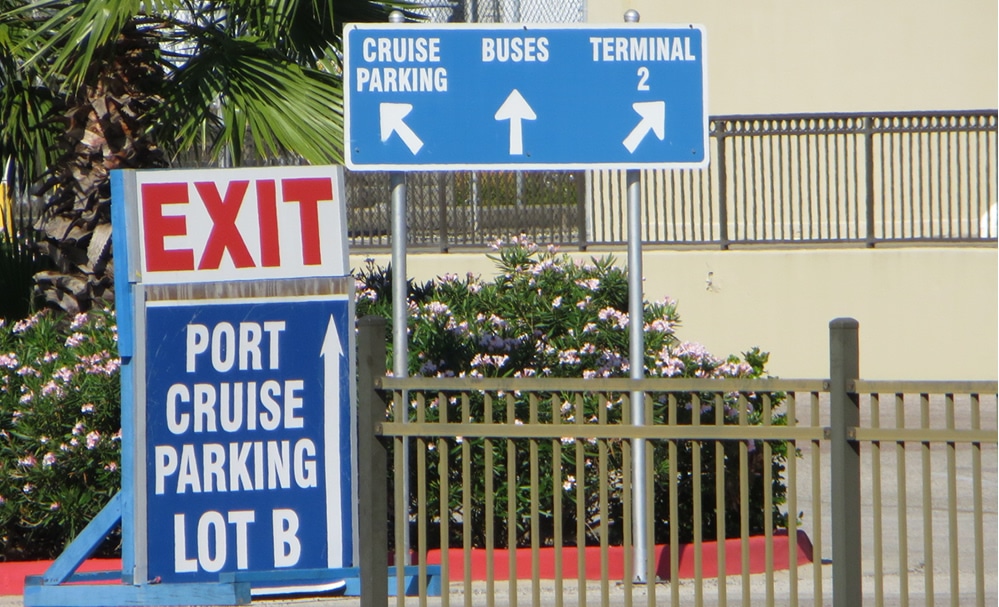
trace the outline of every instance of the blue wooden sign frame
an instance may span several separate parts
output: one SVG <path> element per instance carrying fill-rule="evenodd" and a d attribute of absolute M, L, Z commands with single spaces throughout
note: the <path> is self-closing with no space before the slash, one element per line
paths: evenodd
<path fill-rule="evenodd" d="M 360 570 L 355 557 L 357 504 L 354 479 L 342 480 L 343 471 L 353 471 L 354 444 L 343 445 L 343 438 L 354 432 L 354 330 L 353 279 L 350 275 L 309 277 L 310 258 L 331 250 L 323 243 L 302 252 L 292 273 L 300 278 L 282 279 L 249 276 L 223 261 L 213 276 L 236 272 L 235 285 L 227 301 L 216 301 L 208 292 L 226 292 L 231 284 L 216 282 L 172 285 L 162 276 L 145 285 L 140 265 L 146 258 L 138 250 L 140 244 L 136 171 L 112 171 L 112 217 L 119 355 L 121 359 L 122 488 L 41 576 L 27 577 L 23 603 L 28 607 L 146 605 L 243 605 L 256 597 L 335 593 L 355 595 L 360 594 Z M 171 357 L 186 359 L 188 353 L 175 350 L 204 347 L 197 336 L 168 346 L 174 350 L 166 360 L 150 354 L 147 339 L 151 310 L 153 322 L 171 325 L 152 331 L 160 341 L 171 341 L 162 331 L 176 331 L 180 325 L 201 324 L 194 320 L 213 318 L 217 325 L 231 316 L 256 346 L 258 360 L 245 362 L 249 373 L 257 366 L 275 373 L 294 394 L 282 404 L 287 423 L 282 435 L 273 434 L 279 455 L 287 442 L 290 456 L 294 439 L 307 463 L 302 469 L 285 471 L 298 478 L 278 478 L 267 506 L 284 514 L 294 509 L 288 500 L 302 499 L 301 492 L 314 490 L 307 500 L 318 498 L 319 507 L 300 512 L 306 517 L 326 516 L 324 523 L 311 522 L 308 527 L 323 526 L 328 530 L 318 538 L 322 545 L 308 550 L 308 557 L 294 563 L 247 555 L 245 566 L 218 566 L 218 543 L 209 547 L 213 552 L 207 569 L 196 560 L 195 575 L 162 575 L 164 563 L 149 557 L 150 550 L 163 550 L 148 518 L 159 506 L 150 507 L 150 491 L 155 492 L 156 470 L 149 458 L 159 443 L 173 447 L 163 434 L 146 435 L 151 419 L 148 408 L 162 384 L 187 385 L 191 381 L 178 379 L 186 369 L 164 379 L 147 374 L 149 360 L 160 366 Z M 259 359 L 265 353 L 264 339 L 274 339 L 281 329 L 272 326 L 270 335 L 264 335 L 263 323 L 283 315 L 291 325 L 316 321 L 312 367 L 321 367 L 319 379 L 306 377 L 298 354 L 290 357 L 282 370 L 277 357 L 265 365 Z M 77 574 L 77 569 L 119 525 L 122 533 L 122 570 Z M 282 239 L 289 234 L 317 235 L 306 226 L 306 217 L 321 222 L 322 213 L 314 213 L 327 195 L 292 187 L 285 191 L 285 202 L 307 208 L 301 215 L 302 229 L 279 232 Z M 288 170 L 294 179 L 321 179 L 325 173 L 333 177 L 336 203 L 342 206 L 343 167 L 295 167 Z M 282 169 L 204 171 L 196 175 L 202 187 L 220 173 L 239 182 L 263 174 L 270 175 Z M 178 222 L 172 220 L 160 244 L 160 256 L 182 250 L 176 239 Z M 195 516 L 205 511 L 205 503 L 191 505 L 175 496 L 165 502 L 167 508 Z M 249 300 L 242 294 L 255 288 L 266 291 L 280 282 L 281 290 L 306 291 L 295 295 L 265 295 Z M 256 193 L 264 199 L 254 208 L 267 210 L 267 200 L 277 200 L 280 190 L 265 183 Z M 282 527 L 279 545 L 264 546 L 275 555 L 293 544 L 289 525 Z M 259 440 L 248 423 L 233 432 L 232 437 L 252 444 Z M 249 532 L 250 518 L 244 513 L 233 520 L 246 531 L 245 540 L 259 544 L 267 543 Z M 346 462 L 334 490 L 327 470 L 331 461 Z M 406 568 L 406 592 L 416 592 L 418 568 Z M 337 533 L 351 536 L 330 551 L 329 529 L 338 525 Z M 231 189 L 220 187 L 216 209 L 232 202 Z M 223 499 L 229 505 L 254 502 L 244 494 Z M 165 295 L 173 287 L 180 287 L 178 293 L 202 293 L 193 302 L 181 295 Z M 297 482 L 299 492 L 278 498 L 285 484 Z M 429 589 L 440 593 L 439 573 L 430 572 Z M 303 335 L 311 330 L 303 325 L 294 329 L 295 341 L 309 341 Z M 179 413 L 174 420 L 179 442 L 189 441 L 191 435 L 181 436 Z M 345 220 L 332 227 L 343 232 L 336 241 L 345 242 Z M 257 220 L 243 223 L 264 230 L 271 227 Z M 330 434 L 331 418 L 339 417 L 339 429 Z M 209 357 L 232 355 L 221 351 L 208 351 Z M 276 260 L 278 248 L 270 247 L 271 260 Z M 272 418 L 265 416 L 256 418 L 261 426 Z M 311 477 L 312 465 L 324 478 Z M 156 520 L 155 527 L 170 526 L 168 522 Z M 284 526 L 290 518 L 273 517 Z M 338 511 L 338 517 L 330 518 L 325 511 Z M 170 174 L 160 170 L 151 180 Z M 237 240 L 230 232 L 227 247 Z M 342 259 L 333 261 L 333 267 L 347 262 Z M 239 230 L 235 219 L 227 227 Z M 179 204 L 175 198 L 163 206 Z M 169 466 L 160 471 L 167 477 Z M 386 573 L 392 580 L 394 569 Z"/>

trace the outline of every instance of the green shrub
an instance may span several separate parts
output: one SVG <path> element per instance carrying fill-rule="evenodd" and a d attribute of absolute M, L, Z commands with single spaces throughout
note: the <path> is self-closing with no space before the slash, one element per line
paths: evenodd
<path fill-rule="evenodd" d="M 53 558 L 100 510 L 120 486 L 120 393 L 114 312 L 96 308 L 89 313 L 69 316 L 45 310 L 15 323 L 0 322 L 0 560 Z M 113 551 L 116 547 L 112 540 L 102 551 Z"/>
<path fill-rule="evenodd" d="M 0 291 L 3 295 L 0 299 L 0 318 L 12 323 L 31 314 L 33 300 L 34 274 L 48 267 L 47 258 L 38 254 L 33 247 L 31 223 L 33 217 L 27 212 L 6 215 L 6 221 L 0 221 Z"/>
<path fill-rule="evenodd" d="M 120 486 L 120 390 L 114 312 L 98 306 L 87 314 L 70 316 L 45 311 L 16 322 L 0 322 L 0 559 L 53 558 L 95 516 Z M 611 258 L 580 264 L 552 249 L 542 250 L 523 242 L 500 248 L 494 257 L 499 271 L 493 281 L 447 275 L 425 284 L 410 282 L 410 369 L 413 374 L 431 376 L 475 376 L 628 377 L 627 277 Z M 645 304 L 646 371 L 648 376 L 701 377 L 758 377 L 765 374 L 766 354 L 754 349 L 740 357 L 715 358 L 699 345 L 678 340 L 679 317 L 673 300 Z M 552 444 L 540 440 L 542 527 L 551 528 L 552 487 L 563 486 L 565 542 L 573 543 L 576 448 L 587 462 L 596 462 L 597 445 L 574 440 L 562 447 L 562 476 L 557 484 L 551 472 Z M 485 512 L 482 440 L 473 445 L 474 506 L 466 519 L 479 534 L 475 542 L 481 546 L 485 518 L 492 516 L 498 538 L 506 535 L 506 459 L 496 454 L 495 512 Z M 391 321 L 391 272 L 371 267 L 358 274 L 357 315 L 380 314 Z M 680 537 L 686 541 L 692 533 L 692 445 L 680 442 L 676 467 L 680 485 Z M 764 501 L 762 443 L 750 442 L 750 532 L 763 531 Z M 725 442 L 727 534 L 740 533 L 737 479 L 738 443 Z M 612 534 L 620 540 L 621 478 L 621 442 L 608 442 Z M 703 449 L 702 464 L 705 538 L 714 535 L 714 449 Z M 515 472 L 518 479 L 517 543 L 528 541 L 527 458 L 518 456 Z M 460 441 L 450 441 L 450 510 L 455 533 L 460 533 Z M 788 446 L 775 441 L 772 457 L 774 521 L 783 524 L 779 508 L 784 502 L 783 468 Z M 588 421 L 604 409 L 609 423 L 621 421 L 622 401 L 601 402 L 590 397 L 581 404 Z M 425 396 L 430 421 L 443 413 L 456 422 L 461 412 L 458 400 L 437 401 L 437 394 Z M 655 492 L 656 542 L 668 539 L 666 491 Z M 656 486 L 667 481 L 666 445 L 656 442 L 653 460 Z M 746 395 L 750 423 L 761 423 L 761 395 Z M 689 395 L 677 399 L 679 423 L 690 423 L 693 408 Z M 592 531 L 598 514 L 591 490 L 586 495 L 587 528 Z M 481 421 L 485 413 L 481 395 L 471 395 L 472 418 Z M 665 396 L 655 395 L 654 417 L 662 420 L 669 405 Z M 578 413 L 572 403 L 554 409 L 566 424 Z M 514 416 L 527 420 L 527 399 L 516 397 Z M 583 484 L 595 487 L 597 466 L 587 466 Z M 714 412 L 705 399 L 701 423 L 714 423 Z M 725 397 L 725 420 L 733 420 L 734 399 Z M 493 421 L 507 421 L 503 403 L 497 403 Z M 116 535 L 100 549 L 104 555 L 118 549 Z M 431 510 L 437 507 L 438 486 L 428 487 Z M 436 478 L 437 452 L 428 456 L 431 478 Z M 551 422 L 552 406 L 540 412 L 539 422 Z M 553 393 L 548 400 L 559 405 L 570 398 Z M 590 531 L 582 542 L 595 540 Z"/>
<path fill-rule="evenodd" d="M 629 377 L 628 276 L 610 257 L 580 264 L 551 248 L 543 249 L 522 240 L 500 248 L 493 257 L 498 271 L 492 283 L 473 276 L 446 275 L 424 285 L 410 284 L 409 365 L 412 375 L 446 377 L 574 377 L 600 378 Z M 766 354 L 755 348 L 741 356 L 716 357 L 698 344 L 682 341 L 675 335 L 680 322 L 674 300 L 644 304 L 645 370 L 648 377 L 756 378 L 765 374 Z M 576 449 L 582 449 L 586 465 L 587 536 L 580 541 L 592 543 L 599 514 L 596 498 L 598 446 L 595 441 L 563 441 L 561 482 L 554 482 L 552 469 L 553 447 L 550 441 L 539 441 L 541 527 L 551 530 L 554 487 L 563 486 L 563 527 L 570 536 L 575 528 Z M 487 542 L 481 535 L 486 517 L 492 517 L 498 539 L 507 537 L 506 453 L 497 452 L 495 463 L 495 512 L 485 513 L 485 472 L 482 440 L 472 440 L 473 512 L 461 513 L 461 440 L 449 443 L 450 512 L 458 546 L 462 521 L 470 521 L 477 546 Z M 699 474 L 702 480 L 703 517 L 700 523 L 706 539 L 715 535 L 715 448 L 702 448 L 700 472 L 693 470 L 693 444 L 678 441 L 675 477 L 679 479 L 679 535 L 682 542 L 693 537 L 693 476 Z M 786 499 L 782 476 L 788 445 L 774 441 L 772 461 L 764 463 L 761 441 L 749 441 L 750 491 L 750 533 L 764 531 L 763 466 L 771 466 L 774 522 L 785 524 L 779 508 Z M 358 315 L 377 314 L 391 320 L 391 273 L 370 265 L 358 275 Z M 724 444 L 727 536 L 737 536 L 741 530 L 738 475 L 739 443 L 727 440 Z M 612 540 L 620 541 L 623 484 L 621 440 L 607 442 Z M 529 543 L 528 457 L 517 455 L 517 543 Z M 542 394 L 538 422 L 550 423 L 557 410 L 561 423 L 573 423 L 579 412 L 571 395 Z M 457 398 L 409 394 L 426 402 L 426 421 L 464 419 Z M 623 414 L 622 397 L 606 402 L 590 397 L 583 399 L 583 416 L 595 422 L 603 409 L 608 423 L 620 423 Z M 665 489 L 655 492 L 656 542 L 669 541 L 668 495 Z M 653 466 L 656 486 L 668 487 L 667 443 L 654 440 Z M 749 424 L 762 424 L 762 395 L 744 394 Z M 694 404 L 688 393 L 676 397 L 676 415 L 680 424 L 691 424 Z M 714 395 L 705 395 L 697 403 L 702 424 L 715 424 Z M 485 421 L 483 395 L 470 394 L 470 414 L 474 421 Z M 726 395 L 722 404 L 726 423 L 735 422 L 738 414 L 736 395 Z M 654 419 L 664 423 L 670 403 L 666 395 L 654 395 Z M 527 395 L 515 395 L 515 419 L 528 420 L 529 410 Z M 507 422 L 505 400 L 495 402 L 492 422 Z M 433 448 L 428 455 L 428 478 L 436 479 L 439 459 Z M 433 479 L 427 491 L 431 513 L 438 508 L 438 487 Z M 416 487 L 416 464 L 411 463 L 411 487 Z M 783 416 L 775 413 L 772 424 L 784 423 Z M 782 396 L 770 395 L 776 410 Z"/>

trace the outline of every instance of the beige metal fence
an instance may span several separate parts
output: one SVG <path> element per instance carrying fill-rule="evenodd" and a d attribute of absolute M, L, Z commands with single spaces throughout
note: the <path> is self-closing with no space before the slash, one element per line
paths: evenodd
<path fill-rule="evenodd" d="M 362 533 L 371 533 L 361 571 L 384 571 L 384 548 L 411 547 L 411 566 L 396 558 L 396 604 L 404 605 L 406 590 L 417 591 L 420 605 L 752 605 L 987 605 L 997 601 L 997 382 L 871 382 L 857 379 L 856 322 L 833 321 L 830 379 L 802 380 L 385 378 L 384 324 L 365 318 L 359 337 L 362 491 L 371 507 L 362 506 Z M 632 559 L 631 438 L 646 438 L 648 543 L 656 546 L 644 570 L 649 584 L 633 583 L 640 565 Z M 644 393 L 647 426 L 631 425 L 629 397 L 634 389 Z M 375 604 L 385 605 L 385 581 L 369 574 L 361 588 Z M 377 466 L 391 450 L 390 499 Z M 392 539 L 380 537 L 386 516 L 393 521 Z M 409 480 L 402 481 L 408 458 Z M 435 592 L 439 565 L 440 597 Z"/>
<path fill-rule="evenodd" d="M 701 170 L 642 170 L 642 242 L 674 246 L 813 245 L 848 244 L 872 246 L 893 243 L 995 243 L 996 235 L 997 113 L 994 109 L 975 111 L 712 116 L 709 121 L 709 168 Z M 445 249 L 484 245 L 525 233 L 536 241 L 582 247 L 627 241 L 627 182 L 625 170 L 595 170 L 584 172 L 460 172 L 409 174 L 407 213 L 411 246 Z M 390 244 L 390 179 L 388 173 L 347 173 L 348 223 L 353 248 L 384 248 Z"/>

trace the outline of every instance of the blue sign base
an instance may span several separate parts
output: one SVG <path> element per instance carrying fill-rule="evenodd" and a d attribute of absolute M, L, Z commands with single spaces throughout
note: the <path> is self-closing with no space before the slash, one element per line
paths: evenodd
<path fill-rule="evenodd" d="M 121 524 L 121 513 L 126 498 L 119 492 L 64 551 L 42 576 L 27 576 L 23 600 L 25 607 L 88 607 L 99 604 L 109 607 L 139 605 L 159 606 L 164 605 L 248 605 L 254 596 L 330 595 L 360 596 L 360 569 L 356 567 L 345 568 L 286 570 L 221 573 L 217 582 L 127 584 L 122 571 L 76 573 L 77 569 L 115 527 Z M 442 586 L 440 566 L 426 566 L 425 573 L 428 596 L 440 596 Z M 418 595 L 421 570 L 416 565 L 404 568 L 404 587 L 406 596 Z M 392 567 L 387 571 L 389 595 L 394 597 L 397 586 L 396 568 Z"/>

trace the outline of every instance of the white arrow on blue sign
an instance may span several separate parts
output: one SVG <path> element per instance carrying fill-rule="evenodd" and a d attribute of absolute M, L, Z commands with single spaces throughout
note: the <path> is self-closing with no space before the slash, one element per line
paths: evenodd
<path fill-rule="evenodd" d="M 702 26 L 552 26 L 481 24 L 428 25 L 424 24 L 356 24 L 345 27 L 345 160 L 351 170 L 552 169 L 595 168 L 702 168 L 707 166 L 707 104 L 705 31 Z"/>

